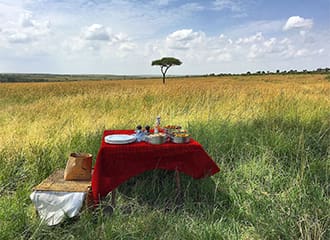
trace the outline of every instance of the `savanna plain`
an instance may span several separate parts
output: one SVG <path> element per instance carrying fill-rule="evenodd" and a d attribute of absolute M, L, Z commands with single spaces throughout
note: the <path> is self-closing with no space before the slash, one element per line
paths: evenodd
<path fill-rule="evenodd" d="M 0 239 L 307 239 L 330 239 L 329 225 L 330 193 L 329 177 L 330 165 L 329 151 L 330 133 L 330 77 L 323 74 L 236 76 L 194 78 L 170 78 L 164 86 L 161 79 L 154 79 L 28 83 L 0 83 Z M 133 129 L 138 125 L 153 125 L 156 115 L 161 115 L 163 125 L 181 125 L 191 133 L 192 137 L 201 143 L 206 151 L 219 166 L 220 172 L 209 178 L 195 180 L 181 173 L 182 197 L 176 199 L 174 173 L 159 170 L 148 172 L 133 178 L 119 187 L 117 195 L 117 205 L 112 215 L 102 211 L 102 205 L 94 210 L 84 209 L 78 218 L 65 220 L 61 225 L 49 227 L 40 221 L 29 198 L 32 189 L 55 170 L 64 168 L 70 152 L 92 152 L 94 162 L 104 129 Z M 105 198 L 104 207 L 111 200 Z"/>

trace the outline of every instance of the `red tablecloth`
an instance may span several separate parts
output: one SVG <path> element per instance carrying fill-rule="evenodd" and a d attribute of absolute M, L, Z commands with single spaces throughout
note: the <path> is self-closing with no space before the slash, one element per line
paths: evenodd
<path fill-rule="evenodd" d="M 134 130 L 106 130 L 103 134 L 101 146 L 98 153 L 92 177 L 92 189 L 94 201 L 97 202 L 99 198 L 105 196 L 121 184 L 130 178 L 146 171 L 154 169 L 177 170 L 197 179 L 213 175 L 220 170 L 216 164 L 208 155 L 197 141 L 191 139 L 189 143 L 183 144 L 167 143 L 156 145 L 143 142 L 120 145 L 108 144 L 104 142 L 104 137 L 111 134 L 133 134 Z"/>

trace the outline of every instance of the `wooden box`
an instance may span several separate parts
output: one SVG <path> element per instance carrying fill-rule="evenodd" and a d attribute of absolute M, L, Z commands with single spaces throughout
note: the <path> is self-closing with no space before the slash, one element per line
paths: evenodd
<path fill-rule="evenodd" d="M 85 206 L 87 208 L 91 207 L 93 204 L 92 194 L 91 189 L 91 180 L 85 181 L 87 180 L 64 180 L 64 169 L 60 169 L 55 171 L 38 185 L 33 188 L 33 190 L 38 191 L 43 191 L 64 192 L 84 192 L 86 193 Z"/>

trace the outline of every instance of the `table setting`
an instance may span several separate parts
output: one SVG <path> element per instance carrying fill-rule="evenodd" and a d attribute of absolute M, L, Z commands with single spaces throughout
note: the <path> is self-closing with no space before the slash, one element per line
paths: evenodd
<path fill-rule="evenodd" d="M 152 144 L 162 144 L 168 142 L 176 143 L 178 144 L 185 143 L 189 143 L 190 139 L 190 135 L 187 130 L 183 129 L 178 125 L 167 125 L 162 128 L 160 126 L 160 117 L 157 117 L 155 126 L 153 130 L 150 130 L 150 126 L 146 125 L 143 129 L 141 125 L 137 126 L 133 134 L 116 134 L 108 135 L 104 137 L 104 141 L 109 144 L 129 144 L 135 142 L 146 142 Z"/>
<path fill-rule="evenodd" d="M 168 125 L 160 128 L 160 118 L 157 117 L 155 127 L 151 130 L 149 126 L 142 127 L 140 124 L 135 129 L 121 130 L 105 130 L 103 134 L 101 144 L 97 156 L 92 179 L 92 190 L 94 202 L 97 204 L 100 199 L 117 188 L 121 184 L 133 177 L 150 170 L 157 169 L 170 170 L 183 173 L 196 179 L 212 176 L 221 170 L 206 152 L 200 143 L 193 139 L 188 131 L 180 126 L 174 125 Z"/>

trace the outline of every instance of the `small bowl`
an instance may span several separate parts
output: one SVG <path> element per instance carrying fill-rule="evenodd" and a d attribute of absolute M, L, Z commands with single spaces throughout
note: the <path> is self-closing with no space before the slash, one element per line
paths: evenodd
<path fill-rule="evenodd" d="M 190 136 L 180 137 L 182 136 L 173 136 L 171 139 L 172 142 L 175 143 L 189 143 L 190 141 Z"/>
<path fill-rule="evenodd" d="M 148 142 L 151 144 L 162 144 L 166 142 L 166 136 L 163 134 L 150 134 L 148 137 Z"/>

